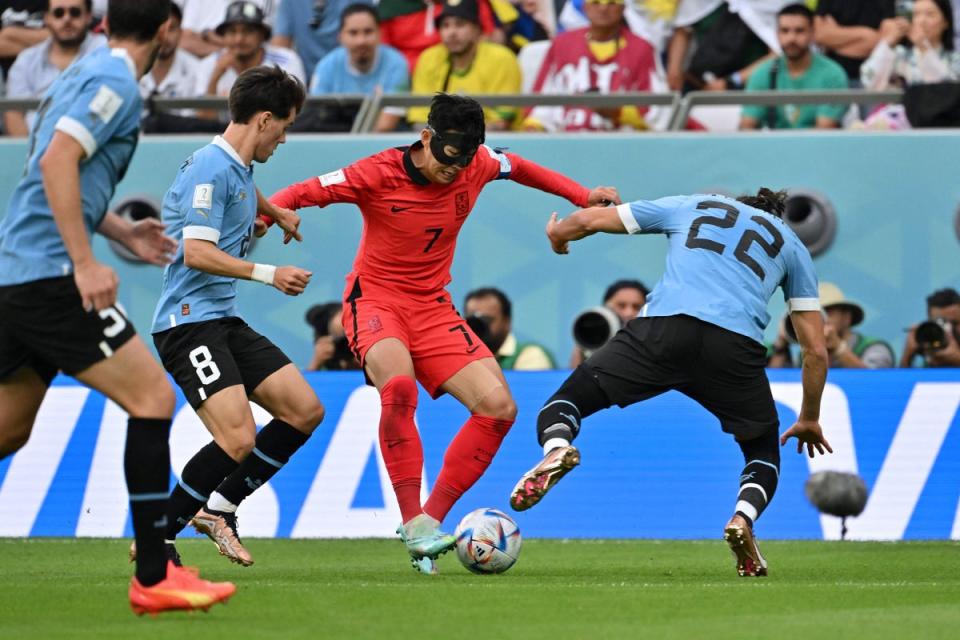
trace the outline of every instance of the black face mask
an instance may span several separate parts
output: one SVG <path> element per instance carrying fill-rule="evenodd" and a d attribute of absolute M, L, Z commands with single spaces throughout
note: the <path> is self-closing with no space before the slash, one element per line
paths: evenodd
<path fill-rule="evenodd" d="M 456 165 L 464 167 L 469 165 L 485 137 L 455 132 L 445 132 L 441 134 L 430 127 L 431 135 L 430 148 L 437 161 L 445 165 Z M 444 148 L 449 146 L 460 150 L 458 155 L 448 155 Z"/>

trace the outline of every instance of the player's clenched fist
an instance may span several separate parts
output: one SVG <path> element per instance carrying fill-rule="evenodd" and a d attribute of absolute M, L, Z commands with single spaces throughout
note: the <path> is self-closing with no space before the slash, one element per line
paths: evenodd
<path fill-rule="evenodd" d="M 295 266 L 283 266 L 276 269 L 273 282 L 273 286 L 282 292 L 288 295 L 295 296 L 303 293 L 311 278 L 312 272 L 306 270 Z"/>

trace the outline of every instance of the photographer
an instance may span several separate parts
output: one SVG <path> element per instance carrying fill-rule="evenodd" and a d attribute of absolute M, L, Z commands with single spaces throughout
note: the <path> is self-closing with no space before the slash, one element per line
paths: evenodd
<path fill-rule="evenodd" d="M 342 306 L 340 302 L 331 302 L 324 304 L 316 305 L 308 309 L 305 320 L 314 328 L 314 345 L 312 357 L 305 370 L 359 370 L 360 366 L 350 348 L 342 325 L 341 316 Z"/>
<path fill-rule="evenodd" d="M 846 299 L 841 289 L 829 282 L 821 282 L 819 286 L 819 296 L 821 308 L 825 316 L 824 337 L 830 360 L 829 364 L 830 368 L 865 368 L 869 369 L 890 368 L 894 366 L 895 358 L 892 347 L 882 340 L 867 336 L 852 329 L 863 322 L 865 315 L 863 308 L 856 302 Z M 786 317 L 781 324 L 780 331 L 769 355 L 768 368 L 788 368 L 797 366 L 801 363 L 794 364 L 788 345 L 797 340 Z"/>
<path fill-rule="evenodd" d="M 621 279 L 611 284 L 606 290 L 603 297 L 603 305 L 614 312 L 620 319 L 621 325 L 625 325 L 630 320 L 638 316 L 646 301 L 649 291 L 641 281 L 630 279 Z M 569 361 L 570 368 L 576 368 L 586 359 L 582 346 L 575 345 Z"/>
<path fill-rule="evenodd" d="M 500 367 L 505 370 L 546 370 L 555 368 L 555 364 L 549 352 L 542 346 L 529 342 L 519 342 L 511 330 L 512 322 L 512 305 L 508 297 L 499 289 L 490 287 L 475 289 L 467 294 L 464 304 L 464 314 L 470 327 L 494 354 Z"/>
<path fill-rule="evenodd" d="M 915 357 L 922 356 L 927 367 L 960 367 L 960 293 L 950 287 L 933 292 L 927 299 L 927 321 L 913 326 L 909 329 L 900 363 L 901 367 L 911 367 Z"/>

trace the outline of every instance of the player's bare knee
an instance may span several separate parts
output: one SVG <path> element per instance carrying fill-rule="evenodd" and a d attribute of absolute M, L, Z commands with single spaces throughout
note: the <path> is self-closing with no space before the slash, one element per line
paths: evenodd
<path fill-rule="evenodd" d="M 289 423 L 302 432 L 310 435 L 322 421 L 325 416 L 325 408 L 319 400 L 317 401 L 307 404 L 300 408 L 295 417 L 294 421 Z"/>
<path fill-rule="evenodd" d="M 227 434 L 223 443 L 218 442 L 222 449 L 234 460 L 239 462 L 245 459 L 253 450 L 255 446 L 255 435 L 252 433 L 238 433 Z"/>
<path fill-rule="evenodd" d="M 515 420 L 517 413 L 517 407 L 515 402 L 509 393 L 505 388 L 501 387 L 496 391 L 488 395 L 476 409 L 473 413 L 478 413 L 493 418 L 504 421 L 511 421 Z"/>

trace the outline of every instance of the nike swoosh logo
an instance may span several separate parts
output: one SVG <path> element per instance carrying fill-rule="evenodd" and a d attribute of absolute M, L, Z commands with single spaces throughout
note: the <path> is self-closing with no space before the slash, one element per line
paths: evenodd
<path fill-rule="evenodd" d="M 478 345 L 471 348 L 467 349 L 466 353 L 469 354 L 471 354 L 475 352 L 479 347 L 479 345 Z"/>
<path fill-rule="evenodd" d="M 391 207 L 391 212 L 394 213 L 398 213 L 413 208 L 411 207 L 399 207 L 395 205 Z"/>
<path fill-rule="evenodd" d="M 392 443 L 387 443 L 387 448 L 390 449 L 402 443 L 398 442 L 394 442 Z"/>

